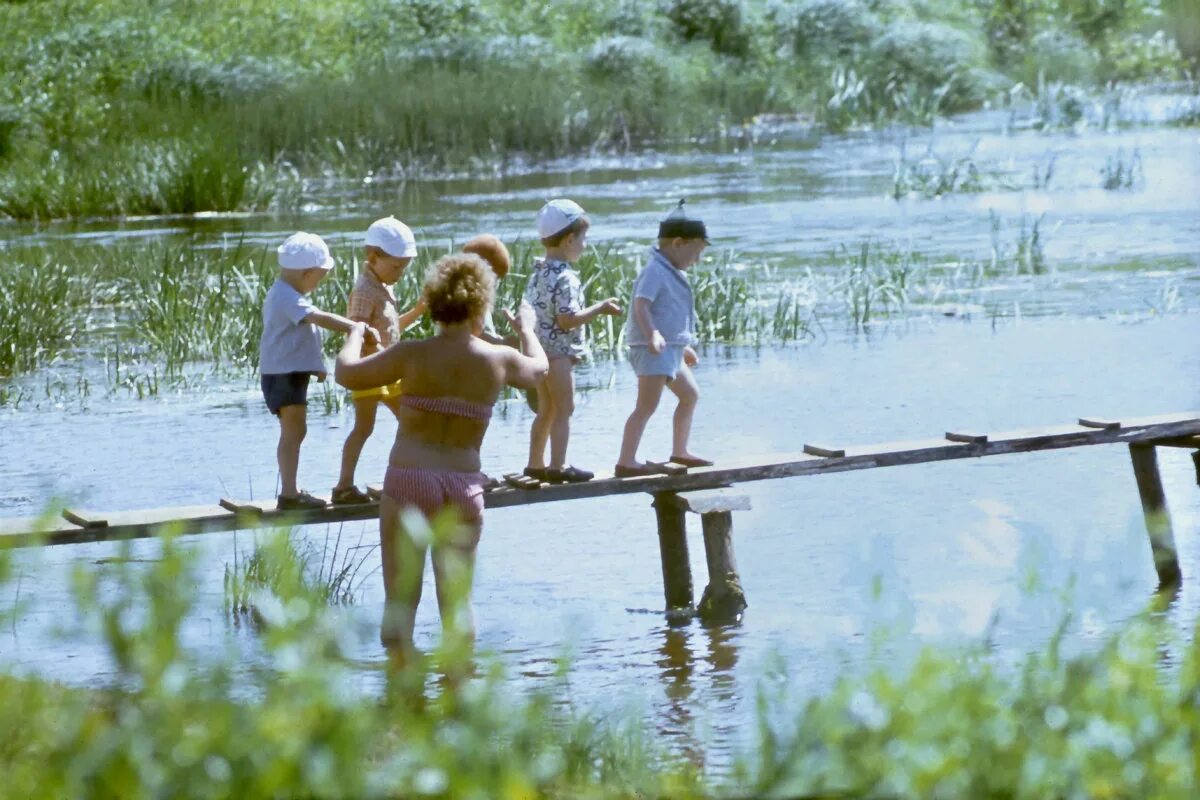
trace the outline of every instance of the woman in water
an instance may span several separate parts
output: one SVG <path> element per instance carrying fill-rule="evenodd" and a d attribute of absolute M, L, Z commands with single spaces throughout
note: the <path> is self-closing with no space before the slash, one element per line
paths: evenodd
<path fill-rule="evenodd" d="M 413 507 L 429 520 L 445 507 L 456 509 L 461 526 L 450 540 L 433 542 L 432 560 L 443 631 L 457 631 L 469 643 L 474 639 L 474 621 L 469 595 L 476 549 L 481 533 L 486 478 L 480 471 L 480 448 L 492 414 L 492 407 L 505 385 L 531 389 L 548 373 L 547 358 L 534 332 L 535 320 L 532 308 L 523 302 L 516 315 L 504 312 L 520 338 L 521 350 L 488 343 L 479 336 L 493 306 L 495 279 L 490 266 L 477 255 L 463 253 L 444 256 L 428 272 L 423 291 L 424 302 L 439 331 L 427 340 L 401 341 L 366 358 L 361 355 L 366 326 L 355 325 L 336 361 L 336 382 L 354 391 L 401 382 L 399 426 L 387 469 L 380 506 L 380 540 L 386 604 L 381 633 L 383 644 L 400 648 L 403 655 L 412 652 L 415 615 L 421 594 L 427 542 L 417 540 L 401 525 L 401 512 Z M 460 579 L 467 594 L 459 604 L 452 584 Z"/>

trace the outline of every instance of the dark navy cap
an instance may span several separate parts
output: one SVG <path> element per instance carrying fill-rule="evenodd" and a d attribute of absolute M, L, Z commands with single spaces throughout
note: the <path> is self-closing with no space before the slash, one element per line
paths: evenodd
<path fill-rule="evenodd" d="M 681 199 L 677 207 L 670 212 L 659 224 L 658 238 L 663 239 L 679 238 L 690 239 L 702 239 L 709 244 L 705 223 L 699 219 L 690 216 L 685 208 L 685 200 Z"/>

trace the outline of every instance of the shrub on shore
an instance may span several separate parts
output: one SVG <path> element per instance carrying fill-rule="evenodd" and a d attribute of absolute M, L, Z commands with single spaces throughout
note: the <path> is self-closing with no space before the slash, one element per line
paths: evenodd
<path fill-rule="evenodd" d="M 799 4 L 750 0 L 622 0 L 513 3 L 506 0 L 370 0 L 332 0 L 303 4 L 264 0 L 251 6 L 209 4 L 201 14 L 186 0 L 158 3 L 152 16 L 136 0 L 115 0 L 83 9 L 68 0 L 35 3 L 0 4 L 0 72 L 14 79 L 0 84 L 0 217 L 29 219 L 288 207 L 301 200 L 283 163 L 306 176 L 415 175 L 481 169 L 599 149 L 618 149 L 696 139 L 738 126 L 760 113 L 809 113 L 832 129 L 889 122 L 929 123 L 935 115 L 976 106 L 1001 84 L 1000 73 L 1034 87 L 1038 73 L 1066 63 L 1073 78 L 1084 82 L 1177 75 L 1184 63 L 1154 0 L 1131 0 L 1118 6 L 1085 0 L 1047 0 L 977 4 L 972 0 L 805 0 Z"/>

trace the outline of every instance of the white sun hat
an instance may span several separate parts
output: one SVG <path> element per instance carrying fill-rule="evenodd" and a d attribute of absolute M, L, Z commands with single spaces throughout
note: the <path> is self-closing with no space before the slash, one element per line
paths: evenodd
<path fill-rule="evenodd" d="M 367 229 L 365 244 L 379 248 L 389 255 L 395 257 L 414 257 L 418 254 L 414 235 L 409 227 L 392 215 L 373 222 Z"/>
<path fill-rule="evenodd" d="M 335 263 L 330 253 L 329 247 L 319 235 L 305 232 L 298 232 L 288 237 L 277 249 L 279 267 L 286 269 L 300 270 L 312 268 L 331 269 Z"/>
<path fill-rule="evenodd" d="M 551 200 L 540 209 L 537 216 L 537 229 L 539 238 L 544 239 L 551 237 L 563 231 L 586 213 L 580 205 L 568 199 L 559 198 Z"/>

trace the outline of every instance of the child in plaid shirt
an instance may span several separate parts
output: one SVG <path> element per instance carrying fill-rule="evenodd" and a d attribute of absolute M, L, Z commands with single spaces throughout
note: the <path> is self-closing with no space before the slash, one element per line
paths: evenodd
<path fill-rule="evenodd" d="M 348 299 L 347 315 L 353 322 L 363 322 L 380 333 L 380 349 L 388 347 L 425 312 L 422 300 L 409 310 L 400 314 L 392 287 L 416 255 L 415 239 L 409 227 L 392 216 L 375 221 L 366 231 L 366 262 Z M 354 425 L 344 444 L 339 479 L 331 494 L 334 505 L 370 503 L 370 496 L 355 486 L 354 475 L 363 446 L 373 432 L 379 403 L 385 404 L 395 416 L 399 413 L 400 383 L 350 393 L 356 414 Z M 368 355 L 375 349 L 367 347 L 362 354 Z"/>

